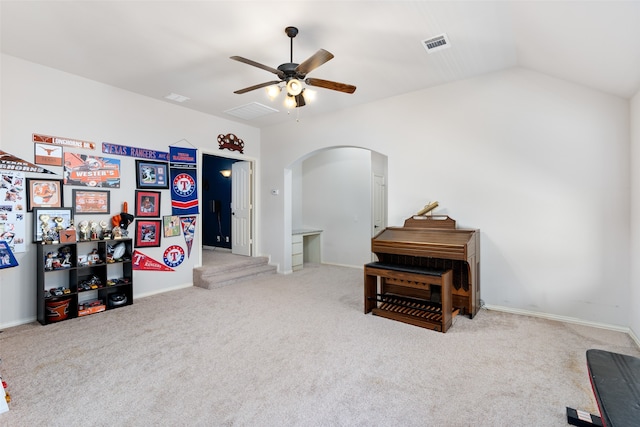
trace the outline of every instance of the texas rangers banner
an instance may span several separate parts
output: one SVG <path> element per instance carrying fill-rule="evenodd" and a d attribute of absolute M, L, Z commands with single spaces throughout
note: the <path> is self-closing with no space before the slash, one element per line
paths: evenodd
<path fill-rule="evenodd" d="M 197 150 L 193 148 L 174 147 L 170 147 L 170 167 L 171 189 L 171 202 L 173 215 L 185 215 L 198 214 L 199 210 L 197 194 Z"/>
<path fill-rule="evenodd" d="M 167 266 L 159 262 L 136 250 L 134 250 L 132 258 L 132 262 L 133 270 L 158 271 L 175 271 L 174 269 Z"/>

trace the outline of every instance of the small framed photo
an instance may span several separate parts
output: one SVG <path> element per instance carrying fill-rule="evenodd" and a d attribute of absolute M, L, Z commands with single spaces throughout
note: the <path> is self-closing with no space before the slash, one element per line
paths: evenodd
<path fill-rule="evenodd" d="M 138 189 L 169 189 L 168 165 L 167 163 L 142 160 L 136 160 L 136 184 Z"/>
<path fill-rule="evenodd" d="M 43 179 L 27 178 L 27 211 L 31 212 L 35 208 L 58 208 L 63 207 L 63 180 Z"/>
<path fill-rule="evenodd" d="M 34 242 L 51 241 L 59 241 L 60 230 L 66 230 L 73 223 L 72 208 L 33 208 L 33 238 Z"/>
<path fill-rule="evenodd" d="M 147 191 L 136 190 L 135 195 L 135 217 L 160 217 L 160 210 L 161 192 Z"/>
<path fill-rule="evenodd" d="M 135 231 L 135 247 L 156 247 L 160 246 L 161 234 L 161 220 L 136 220 Z"/>
<path fill-rule="evenodd" d="M 181 233 L 180 218 L 181 217 L 172 215 L 173 216 L 163 216 L 164 236 L 165 238 L 168 237 L 180 236 Z"/>
<path fill-rule="evenodd" d="M 74 215 L 83 214 L 110 214 L 110 192 L 105 190 L 88 190 L 72 189 L 73 209 Z"/>

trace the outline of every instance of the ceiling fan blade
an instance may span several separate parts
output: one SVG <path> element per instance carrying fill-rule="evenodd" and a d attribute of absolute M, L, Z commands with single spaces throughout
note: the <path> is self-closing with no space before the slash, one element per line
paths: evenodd
<path fill-rule="evenodd" d="M 284 73 L 281 71 L 263 64 L 261 64 L 252 60 L 248 59 L 238 56 L 232 56 L 229 58 L 261 69 L 262 69 L 270 72 L 277 75 L 282 79 L 284 78 Z"/>
<path fill-rule="evenodd" d="M 280 81 L 269 81 L 271 82 L 267 82 L 259 84 L 242 89 L 234 91 L 235 94 L 241 94 L 258 89 L 276 84 L 280 83 Z"/>
<path fill-rule="evenodd" d="M 351 85 L 337 82 L 320 79 L 314 78 L 308 78 L 304 81 L 309 85 L 329 89 L 351 94 L 355 92 L 356 86 Z"/>
<path fill-rule="evenodd" d="M 296 73 L 300 74 L 304 76 L 316 68 L 332 59 L 334 55 L 324 49 L 320 49 L 314 54 L 306 60 L 300 64 L 295 69 Z"/>

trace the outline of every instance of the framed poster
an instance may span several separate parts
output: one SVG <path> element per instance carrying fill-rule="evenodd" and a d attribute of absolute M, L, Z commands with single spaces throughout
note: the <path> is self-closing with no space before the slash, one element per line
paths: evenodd
<path fill-rule="evenodd" d="M 33 208 L 33 238 L 34 242 L 51 241 L 59 241 L 59 231 L 66 229 L 73 223 L 72 210 L 71 208 Z"/>
<path fill-rule="evenodd" d="M 158 162 L 143 160 L 136 160 L 136 184 L 139 189 L 169 189 L 168 172 L 168 164 L 163 162 Z"/>
<path fill-rule="evenodd" d="M 34 143 L 34 163 L 38 164 L 54 166 L 63 166 L 63 147 L 55 145 L 44 143 Z"/>
<path fill-rule="evenodd" d="M 173 216 L 163 216 L 164 237 L 172 237 L 181 235 L 180 217 L 171 215 Z"/>
<path fill-rule="evenodd" d="M 156 247 L 160 246 L 161 232 L 161 220 L 136 220 L 135 231 L 135 247 Z"/>
<path fill-rule="evenodd" d="M 27 211 L 31 212 L 35 208 L 46 208 L 44 207 L 58 208 L 63 207 L 63 181 L 59 179 L 43 179 L 27 178 Z"/>
<path fill-rule="evenodd" d="M 65 185 L 118 188 L 120 187 L 120 160 L 116 159 L 72 153 L 64 151 L 64 181 Z"/>
<path fill-rule="evenodd" d="M 146 191 L 136 190 L 135 195 L 135 217 L 160 217 L 160 209 L 161 193 L 154 191 Z"/>
<path fill-rule="evenodd" d="M 103 190 L 84 190 L 74 189 L 72 192 L 73 211 L 74 215 L 81 214 L 110 214 L 110 192 Z"/>

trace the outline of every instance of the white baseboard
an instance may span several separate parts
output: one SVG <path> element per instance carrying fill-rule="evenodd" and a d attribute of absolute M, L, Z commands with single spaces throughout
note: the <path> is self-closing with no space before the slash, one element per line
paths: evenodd
<path fill-rule="evenodd" d="M 488 305 L 486 304 L 482 307 L 491 310 L 505 312 L 514 314 L 523 315 L 568 323 L 576 324 L 626 333 L 640 346 L 640 343 L 637 338 L 632 335 L 631 328 L 589 321 L 581 319 L 566 316 L 562 316 L 545 313 L 512 308 L 500 306 Z"/>
<path fill-rule="evenodd" d="M 190 287 L 194 287 L 193 282 L 187 282 L 189 283 L 185 283 L 171 287 L 167 288 L 162 288 L 161 290 L 157 290 L 144 293 L 140 294 L 135 294 L 134 297 L 134 304 L 136 299 L 150 296 L 167 292 L 186 288 Z"/>
<path fill-rule="evenodd" d="M 636 344 L 640 349 L 640 340 L 638 337 L 630 327 L 629 331 L 629 335 L 631 338 Z"/>
<path fill-rule="evenodd" d="M 35 322 L 37 321 L 37 317 L 33 316 L 35 317 L 18 320 L 12 322 L 1 324 L 0 325 L 0 330 L 8 329 L 9 328 L 26 324 L 30 323 Z"/>

